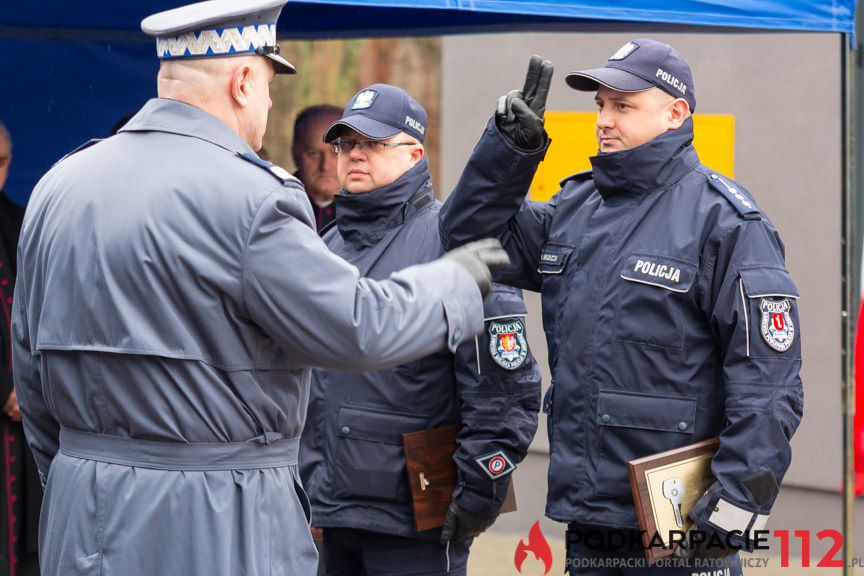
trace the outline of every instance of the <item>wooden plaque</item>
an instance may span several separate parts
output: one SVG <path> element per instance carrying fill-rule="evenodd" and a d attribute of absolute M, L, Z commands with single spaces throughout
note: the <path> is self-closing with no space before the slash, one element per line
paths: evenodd
<path fill-rule="evenodd" d="M 640 528 L 643 532 L 643 544 L 648 562 L 672 555 L 674 551 L 671 542 L 670 534 L 674 531 L 686 533 L 691 525 L 688 516 L 696 502 L 714 481 L 710 468 L 711 461 L 718 445 L 718 440 L 715 438 L 633 460 L 627 463 L 630 483 Z M 680 525 L 672 501 L 680 499 Z"/>
<path fill-rule="evenodd" d="M 404 450 L 411 490 L 416 529 L 422 531 L 442 526 L 456 485 L 457 471 L 453 456 L 456 449 L 459 426 L 454 425 L 445 427 L 403 434 Z M 502 506 L 501 513 L 516 511 L 515 494 L 511 475 L 506 498 Z"/>

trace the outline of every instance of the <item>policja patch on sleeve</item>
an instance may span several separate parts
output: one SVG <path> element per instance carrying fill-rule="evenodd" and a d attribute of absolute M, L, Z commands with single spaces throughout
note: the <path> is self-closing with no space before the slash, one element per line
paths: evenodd
<path fill-rule="evenodd" d="M 527 357 L 528 347 L 525 335 L 525 325 L 522 317 L 511 316 L 507 317 L 494 318 L 488 321 L 489 343 L 489 352 L 491 357 L 496 364 L 507 370 L 515 370 L 522 366 Z"/>
<path fill-rule="evenodd" d="M 789 298 L 778 300 L 770 298 L 762 298 L 760 302 L 761 317 L 760 322 L 760 330 L 764 340 L 771 348 L 779 352 L 785 352 L 791 347 L 795 337 L 795 327 L 790 313 L 792 304 Z"/>
<path fill-rule="evenodd" d="M 491 479 L 496 479 L 512 472 L 517 467 L 513 463 L 503 451 L 499 450 L 480 456 L 474 458 L 474 460 Z"/>

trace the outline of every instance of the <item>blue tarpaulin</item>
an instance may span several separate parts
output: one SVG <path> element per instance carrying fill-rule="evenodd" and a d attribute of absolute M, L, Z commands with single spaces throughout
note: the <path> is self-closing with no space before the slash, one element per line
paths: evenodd
<path fill-rule="evenodd" d="M 855 0 L 729 0 L 722 2 L 707 0 L 343 0 L 308 0 L 304 2 L 288 2 L 279 24 L 282 34 L 351 35 L 375 33 L 381 27 L 411 32 L 428 27 L 427 15 L 435 26 L 462 28 L 464 24 L 478 26 L 506 23 L 518 26 L 523 19 L 540 17 L 612 22 L 634 22 L 761 29 L 853 33 Z M 182 4 L 176 0 L 159 0 L 128 2 L 86 0 L 73 2 L 63 1 L 4 0 L 0 21 L 0 31 L 26 31 L 61 32 L 66 35 L 82 31 L 138 31 L 138 22 L 148 14 Z"/>
<path fill-rule="evenodd" d="M 12 197 L 23 203 L 38 178 L 62 155 L 90 138 L 107 136 L 115 123 L 154 96 L 157 65 L 153 41 L 139 32 L 139 22 L 146 15 L 186 3 L 181 0 L 157 0 L 128 2 L 96 0 L 3 0 L 0 12 L 0 68 L 6 72 L 0 92 L 0 117 L 8 126 L 14 140 L 14 161 L 6 187 Z M 594 31 L 698 28 L 819 32 L 854 34 L 855 0 L 662 0 L 366 0 L 288 2 L 278 25 L 281 39 L 461 33 L 500 30 L 583 30 Z"/>

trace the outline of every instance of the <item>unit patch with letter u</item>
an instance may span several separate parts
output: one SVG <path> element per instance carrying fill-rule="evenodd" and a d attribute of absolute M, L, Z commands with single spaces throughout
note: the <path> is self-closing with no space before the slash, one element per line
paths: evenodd
<path fill-rule="evenodd" d="M 514 370 L 523 365 L 528 353 L 528 347 L 525 335 L 525 326 L 523 321 L 520 317 L 497 318 L 489 321 L 488 329 L 489 333 L 489 352 L 494 362 L 503 368 L 509 370 Z"/>
<path fill-rule="evenodd" d="M 769 298 L 762 298 L 760 304 L 761 315 L 760 330 L 764 340 L 771 348 L 779 352 L 784 352 L 790 348 L 795 339 L 795 327 L 790 313 L 792 304 L 788 297 L 781 300 L 776 300 Z"/>

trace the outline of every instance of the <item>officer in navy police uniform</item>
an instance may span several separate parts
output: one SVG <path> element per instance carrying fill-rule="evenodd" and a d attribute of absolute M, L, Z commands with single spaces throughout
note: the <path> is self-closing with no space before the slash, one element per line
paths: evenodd
<path fill-rule="evenodd" d="M 524 89 L 504 95 L 442 215 L 442 238 L 451 247 L 481 235 L 498 235 L 515 264 L 497 278 L 509 284 L 542 292 L 544 325 L 549 347 L 553 384 L 543 403 L 549 419 L 550 459 L 547 516 L 568 523 L 568 566 L 572 574 L 617 574 L 617 569 L 589 567 L 591 558 L 644 556 L 640 549 L 613 549 L 610 538 L 597 547 L 584 545 L 587 532 L 635 531 L 638 525 L 625 465 L 628 460 L 719 436 L 719 448 L 712 460 L 713 483 L 690 512 L 693 528 L 715 545 L 680 548 L 681 557 L 725 557 L 721 568 L 740 575 L 736 548 L 753 549 L 755 531 L 763 530 L 791 457 L 789 442 L 802 416 L 801 347 L 797 289 L 784 263 L 784 247 L 776 229 L 743 186 L 701 164 L 693 145 L 692 113 L 696 103 L 691 67 L 671 46 L 641 38 L 620 48 L 602 68 L 571 73 L 566 80 L 571 88 L 596 93 L 598 154 L 591 158 L 593 170 L 568 177 L 550 202 L 532 202 L 523 197 L 549 142 L 541 124 L 552 65 L 533 56 Z M 630 574 L 689 574 L 700 571 L 685 567 L 629 570 Z"/>
<path fill-rule="evenodd" d="M 308 576 L 315 573 L 317 557 L 310 533 L 308 502 L 297 471 L 297 455 L 307 407 L 311 367 L 373 371 L 412 361 L 446 348 L 453 351 L 484 329 L 481 293 L 490 287 L 488 267 L 506 261 L 506 254 L 487 243 L 373 281 L 329 251 L 316 232 L 311 208 L 300 181 L 258 157 L 270 105 L 269 86 L 276 72 L 295 71 L 278 53 L 275 23 L 285 0 L 214 0 L 156 14 L 142 21 L 142 30 L 155 37 L 161 62 L 157 93 L 116 135 L 61 159 L 39 182 L 30 198 L 21 233 L 13 314 L 14 378 L 26 433 L 46 489 L 40 525 L 40 564 L 43 575 Z"/>
<path fill-rule="evenodd" d="M 525 455 L 536 428 L 540 401 L 540 372 L 525 339 L 525 307 L 518 289 L 496 285 L 485 300 L 485 329 L 475 341 L 391 369 L 362 373 L 317 369 L 313 373 L 309 413 L 301 447 L 301 473 L 312 503 L 312 526 L 323 527 L 323 573 L 333 576 L 362 575 L 465 575 L 470 541 L 494 521 L 504 500 L 512 471 Z M 335 221 L 322 235 L 328 246 L 370 278 L 387 278 L 394 270 L 438 259 L 443 253 L 439 233 L 440 203 L 434 196 L 423 145 L 428 124 L 426 110 L 401 88 L 385 84 L 374 84 L 359 91 L 346 106 L 341 118 L 330 125 L 323 138 L 338 152 L 337 172 L 342 192 L 335 196 Z M 444 529 L 416 531 L 410 487 L 402 445 L 402 434 L 458 424 L 458 447 L 454 455 L 458 480 Z"/>

